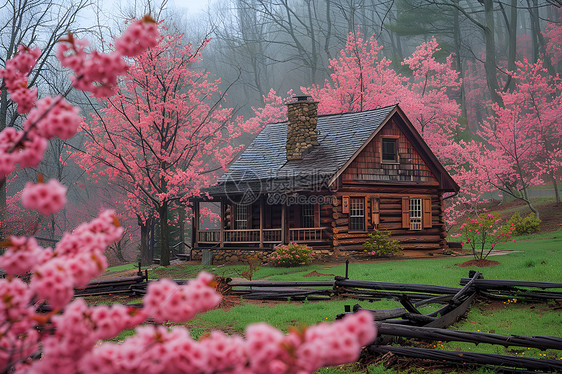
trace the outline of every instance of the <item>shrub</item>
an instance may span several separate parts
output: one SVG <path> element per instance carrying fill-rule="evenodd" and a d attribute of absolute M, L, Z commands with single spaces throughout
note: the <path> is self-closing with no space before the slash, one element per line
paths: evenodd
<path fill-rule="evenodd" d="M 272 265 L 279 267 L 291 267 L 303 265 L 306 265 L 312 262 L 313 249 L 304 244 L 291 243 L 288 245 L 280 245 L 275 247 L 275 252 L 271 254 L 270 259 Z"/>
<path fill-rule="evenodd" d="M 390 240 L 391 235 L 390 231 L 382 231 L 376 230 L 369 234 L 369 239 L 363 244 L 366 248 L 367 254 L 377 257 L 387 257 L 397 255 L 402 253 L 402 248 L 399 244 L 399 240 Z"/>
<path fill-rule="evenodd" d="M 513 234 L 514 226 L 508 223 L 504 228 L 501 223 L 500 213 L 484 213 L 479 215 L 477 219 L 471 219 L 461 225 L 460 229 L 464 237 L 463 245 L 468 244 L 472 250 L 474 258 L 478 260 L 486 259 L 498 242 L 506 242 Z"/>
<path fill-rule="evenodd" d="M 530 234 L 538 232 L 540 230 L 540 226 L 541 220 L 536 218 L 535 214 L 531 213 L 523 219 L 518 212 L 512 215 L 512 216 L 508 222 L 513 228 L 513 235 L 517 236 L 526 234 Z"/>

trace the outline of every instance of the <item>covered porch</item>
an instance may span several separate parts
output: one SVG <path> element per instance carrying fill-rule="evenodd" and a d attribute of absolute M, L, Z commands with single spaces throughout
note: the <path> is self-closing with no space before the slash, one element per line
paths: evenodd
<path fill-rule="evenodd" d="M 253 248 L 270 249 L 279 244 L 302 243 L 315 247 L 319 246 L 323 247 L 329 244 L 329 227 L 321 225 L 321 206 L 312 204 L 292 205 L 278 203 L 274 204 L 268 203 L 266 196 L 261 196 L 253 202 L 244 204 L 222 198 L 211 201 L 194 201 L 193 248 Z M 212 209 L 208 204 L 213 204 Z"/>

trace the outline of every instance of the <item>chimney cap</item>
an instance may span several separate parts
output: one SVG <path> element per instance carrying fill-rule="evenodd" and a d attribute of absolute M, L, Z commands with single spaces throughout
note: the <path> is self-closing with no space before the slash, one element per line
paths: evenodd
<path fill-rule="evenodd" d="M 294 94 L 293 99 L 298 102 L 308 101 L 312 101 L 312 96 L 303 94 L 301 95 L 295 95 Z"/>

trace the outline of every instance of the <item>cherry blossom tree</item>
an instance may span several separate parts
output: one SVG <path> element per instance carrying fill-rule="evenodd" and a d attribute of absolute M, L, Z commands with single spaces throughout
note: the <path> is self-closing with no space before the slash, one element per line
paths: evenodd
<path fill-rule="evenodd" d="M 149 284 L 142 308 L 137 309 L 120 305 L 88 306 L 84 300 L 79 298 L 71 302 L 75 288 L 83 288 L 90 280 L 104 272 L 108 263 L 102 251 L 122 236 L 123 230 L 114 212 L 107 210 L 90 222 L 81 224 L 71 233 L 66 233 L 54 248 L 41 248 L 32 237 L 12 236 L 0 245 L 6 249 L 0 257 L 0 266 L 8 276 L 0 280 L 0 366 L 5 373 L 182 373 L 186 372 L 311 373 L 323 366 L 334 365 L 357 360 L 361 347 L 375 339 L 376 328 L 370 311 L 361 311 L 331 325 L 324 323 L 304 329 L 291 331 L 287 336 L 265 323 L 248 326 L 245 339 L 215 331 L 205 338 L 195 342 L 183 326 L 170 328 L 154 324 L 141 326 L 149 317 L 156 324 L 167 322 L 180 323 L 191 319 L 196 313 L 211 309 L 219 303 L 221 297 L 213 288 L 213 276 L 204 272 L 183 286 L 167 279 Z M 28 118 L 21 132 L 8 127 L 0 132 L 0 187 L 15 169 L 36 166 L 42 159 L 47 140 L 54 137 L 67 139 L 76 132 L 80 119 L 75 108 L 67 104 L 61 97 L 36 100 L 36 92 L 14 82 L 24 82 L 37 56 L 36 50 L 22 48 L 8 69 L 0 71 L 10 94 L 20 107 L 28 101 Z M 85 43 L 69 35 L 58 51 L 61 63 L 75 71 L 73 86 L 92 91 L 97 96 L 111 95 L 116 88 L 117 76 L 127 70 L 122 57 L 134 57 L 147 48 L 155 46 L 157 30 L 152 20 L 147 17 L 133 23 L 116 43 L 116 51 L 109 54 L 84 51 Z M 44 215 L 53 214 L 62 208 L 66 199 L 66 188 L 55 180 L 44 182 L 26 184 L 21 196 L 23 205 Z M 120 344 L 101 341 L 116 337 L 122 330 L 136 327 L 136 334 Z M 31 273 L 29 284 L 18 277 Z"/>
<path fill-rule="evenodd" d="M 219 91 L 220 80 L 211 78 L 197 67 L 201 50 L 206 45 L 207 40 L 198 48 L 182 44 L 181 35 L 173 35 L 160 38 L 158 45 L 135 58 L 116 94 L 105 100 L 106 108 L 92 112 L 92 118 L 83 124 L 82 129 L 87 137 L 82 154 L 77 153 L 80 163 L 93 179 L 106 176 L 110 182 L 123 186 L 128 194 L 127 208 L 138 217 L 142 229 L 155 212 L 160 220 L 160 256 L 162 265 L 169 265 L 169 208 L 199 195 L 202 187 L 210 185 L 216 172 L 226 165 L 239 148 L 235 144 L 236 138 L 249 129 L 236 123 L 231 109 L 223 108 L 224 94 Z"/>
<path fill-rule="evenodd" d="M 558 75 L 551 77 L 540 59 L 532 64 L 525 59 L 517 64 L 517 71 L 513 73 L 517 85 L 513 91 L 501 93 L 505 106 L 493 105 L 495 115 L 483 127 L 483 137 L 488 140 L 490 147 L 489 156 L 485 162 L 489 176 L 489 182 L 499 190 L 516 198 L 525 201 L 534 213 L 539 216 L 529 197 L 528 186 L 544 183 L 552 183 L 556 194 L 556 204 L 560 203 L 558 184 L 562 177 L 562 154 L 560 150 L 562 143 L 562 102 L 560 97 L 562 92 L 562 81 Z"/>
<path fill-rule="evenodd" d="M 434 38 L 418 46 L 413 54 L 401 63 L 411 71 L 411 77 L 399 74 L 391 67 L 392 62 L 381 54 L 381 48 L 373 36 L 366 41 L 360 33 L 349 33 L 346 48 L 341 51 L 338 58 L 330 60 L 330 68 L 334 71 L 322 86 L 314 85 L 310 88 L 300 88 L 319 102 L 319 113 L 324 114 L 366 110 L 399 103 L 415 126 L 429 144 L 443 160 L 446 156 L 450 138 L 458 126 L 457 118 L 460 114 L 460 105 L 450 97 L 450 93 L 461 88 L 458 73 L 452 67 L 452 55 L 443 62 L 438 62 L 433 55 L 440 50 Z"/>

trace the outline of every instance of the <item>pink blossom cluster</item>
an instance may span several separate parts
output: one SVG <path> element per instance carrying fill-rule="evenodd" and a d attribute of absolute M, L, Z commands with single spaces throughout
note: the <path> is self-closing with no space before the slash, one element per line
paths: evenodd
<path fill-rule="evenodd" d="M 0 325 L 0 367 L 5 368 L 9 365 L 28 356 L 37 350 L 38 334 L 34 327 L 36 324 L 32 317 L 36 309 L 31 305 L 31 300 L 32 294 L 27 286 L 21 279 L 15 278 L 13 279 L 0 279 L 0 319 L 2 322 Z"/>
<path fill-rule="evenodd" d="M 33 274 L 30 286 L 42 302 L 44 299 L 52 308 L 63 308 L 73 296 L 75 288 L 85 287 L 91 279 L 101 274 L 107 266 L 107 261 L 103 252 L 108 245 L 119 239 L 123 232 L 123 228 L 119 224 L 112 210 L 103 211 L 94 221 L 80 225 L 73 233 L 66 233 L 52 252 L 47 248 L 42 257 L 54 257 L 48 261 L 39 263 L 32 269 Z"/>
<path fill-rule="evenodd" d="M 43 153 L 47 147 L 47 140 L 56 137 L 67 139 L 73 136 L 82 120 L 78 114 L 79 109 L 70 105 L 61 97 L 53 98 L 48 96 L 36 102 L 37 90 L 32 91 L 27 88 L 27 75 L 40 53 L 38 49 L 30 49 L 20 46 L 20 52 L 11 60 L 6 63 L 6 69 L 0 72 L 4 78 L 4 82 L 14 101 L 19 102 L 18 111 L 22 113 L 30 112 L 24 124 L 24 131 L 18 131 L 11 127 L 5 128 L 0 134 L 0 179 L 4 178 L 15 170 L 17 164 L 21 168 L 37 166 L 43 157 Z M 15 100 L 22 97 L 20 101 Z"/>
<path fill-rule="evenodd" d="M 117 77 L 125 73 L 128 67 L 120 54 L 115 52 L 105 54 L 94 51 L 89 53 L 84 50 L 88 46 L 88 42 L 84 40 L 77 41 L 72 37 L 64 40 L 66 44 L 60 44 L 57 52 L 57 56 L 64 67 L 72 68 L 76 75 L 71 78 L 74 87 L 81 90 L 92 92 L 94 97 L 103 97 L 112 95 L 115 91 L 117 83 Z"/>
<path fill-rule="evenodd" d="M 151 17 L 147 15 L 143 19 L 134 21 L 127 29 L 119 39 L 115 40 L 115 47 L 118 52 L 124 56 L 133 57 L 139 55 L 145 50 L 156 46 L 159 38 L 159 31 L 156 22 Z"/>
<path fill-rule="evenodd" d="M 32 270 L 36 265 L 45 261 L 44 254 L 45 252 L 43 248 L 37 244 L 36 238 L 28 237 L 11 236 L 7 243 L 5 245 L 7 249 L 3 256 L 0 257 L 0 266 L 8 275 L 24 275 Z"/>
<path fill-rule="evenodd" d="M 75 135 L 79 126 L 83 119 L 79 114 L 79 108 L 72 106 L 60 96 L 55 97 L 47 96 L 37 101 L 36 106 L 29 114 L 24 126 L 28 130 L 36 129 L 40 136 L 46 139 L 50 139 L 57 137 L 64 139 L 68 139 Z"/>
<path fill-rule="evenodd" d="M 35 210 L 44 215 L 49 215 L 60 211 L 66 203 L 66 196 L 67 188 L 55 179 L 51 179 L 46 183 L 37 183 L 27 182 L 23 190 L 21 197 L 22 204 L 25 208 Z"/>
<path fill-rule="evenodd" d="M 122 330 L 132 328 L 145 321 L 146 317 L 142 311 L 122 305 L 102 306 L 89 307 L 83 299 L 77 299 L 66 307 L 63 314 L 51 317 L 54 329 L 54 333 L 42 340 L 43 352 L 42 359 L 33 362 L 28 371 L 35 373 L 74 373 L 79 372 L 80 358 L 89 352 L 99 340 L 111 338 L 119 334 Z"/>
<path fill-rule="evenodd" d="M 147 48 L 155 46 L 158 42 L 159 34 L 157 26 L 152 18 L 148 16 L 133 22 L 120 38 L 115 41 L 116 51 L 109 53 L 102 53 L 95 51 L 89 53 L 85 50 L 89 45 L 87 41 L 75 39 L 72 34 L 62 41 L 57 51 L 57 56 L 63 66 L 72 69 L 76 75 L 72 78 L 73 86 L 78 89 L 92 92 L 94 97 L 103 97 L 112 95 L 115 91 L 117 86 L 117 77 L 125 73 L 128 67 L 123 58 L 138 55 Z"/>
<path fill-rule="evenodd" d="M 47 140 L 35 133 L 28 134 L 24 131 L 18 131 L 12 127 L 6 127 L 0 134 L 0 180 L 11 174 L 15 170 L 17 164 L 21 168 L 33 167 L 37 166 L 42 159 L 48 144 Z"/>
<path fill-rule="evenodd" d="M 40 48 L 30 48 L 20 45 L 18 51 L 14 57 L 6 62 L 5 69 L 0 69 L 0 77 L 2 77 L 5 85 L 10 94 L 11 99 L 18 104 L 18 113 L 23 114 L 29 112 L 35 103 L 37 96 L 37 88 L 31 90 L 27 88 L 28 84 L 28 80 L 27 76 L 35 64 L 41 53 Z"/>
<path fill-rule="evenodd" d="M 84 372 L 93 374 L 132 373 L 210 373 L 214 372 L 237 373 L 271 373 L 275 374 L 296 373 L 311 373 L 323 366 L 340 364 L 357 359 L 362 346 L 368 344 L 375 338 L 376 331 L 371 312 L 361 311 L 332 324 L 323 323 L 300 331 L 295 330 L 286 335 L 280 331 L 264 323 L 249 325 L 246 331 L 246 341 L 238 336 L 228 336 L 221 332 L 215 331 L 197 341 L 193 340 L 186 329 L 176 326 L 170 329 L 160 326 L 146 326 L 138 327 L 134 336 L 126 339 L 122 344 L 104 343 L 93 349 L 78 362 L 79 368 Z"/>
<path fill-rule="evenodd" d="M 157 322 L 171 321 L 172 322 L 184 322 L 189 320 L 194 317 L 197 312 L 209 310 L 217 306 L 221 298 L 213 289 L 207 286 L 213 281 L 213 275 L 202 271 L 196 279 L 191 281 L 185 285 L 178 285 L 174 282 L 168 279 L 164 279 L 156 283 L 151 283 L 148 287 L 147 293 L 143 300 L 146 313 Z"/>

